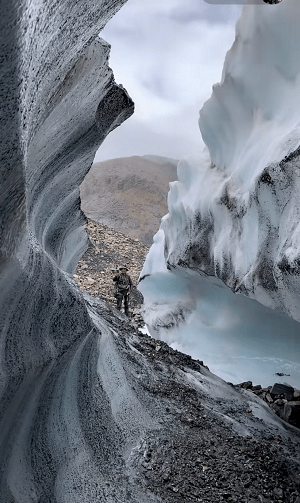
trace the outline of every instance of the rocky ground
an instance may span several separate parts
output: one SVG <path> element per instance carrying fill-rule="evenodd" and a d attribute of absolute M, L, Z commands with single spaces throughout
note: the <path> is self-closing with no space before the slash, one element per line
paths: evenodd
<path fill-rule="evenodd" d="M 173 503 L 184 503 L 193 502 L 218 503 L 224 501 L 243 503 L 300 503 L 300 437 L 296 429 L 285 431 L 284 425 L 277 433 L 264 426 L 264 419 L 255 418 L 250 404 L 255 400 L 267 409 L 266 404 L 281 418 L 288 402 L 299 400 L 299 392 L 291 390 L 255 387 L 249 382 L 229 387 L 237 396 L 234 400 L 220 392 L 219 397 L 209 382 L 208 391 L 202 393 L 190 386 L 180 377 L 190 373 L 201 377 L 200 383 L 205 383 L 206 375 L 210 373 L 203 363 L 172 349 L 165 343 L 144 335 L 137 329 L 144 324 L 138 312 L 143 299 L 136 289 L 131 298 L 131 315 L 129 319 L 115 309 L 112 277 L 118 265 L 126 263 L 133 281 L 136 285 L 148 248 L 138 241 L 105 226 L 89 220 L 87 228 L 90 240 L 90 246 L 80 262 L 74 278 L 82 291 L 95 298 L 95 308 L 118 335 L 116 341 L 121 353 L 128 359 L 129 372 L 135 372 L 135 366 L 139 375 L 139 383 L 145 393 L 155 396 L 165 409 L 161 429 L 144 437 L 130 457 L 129 464 L 137 475 L 139 483 L 164 502 Z M 245 435 L 245 425 L 249 419 L 250 425 Z M 148 369 L 146 373 L 140 371 L 143 366 Z M 143 358 L 143 364 L 138 362 L 138 358 Z"/>
<path fill-rule="evenodd" d="M 116 305 L 116 300 L 113 295 L 114 293 L 114 284 L 112 280 L 119 265 L 126 265 L 129 269 L 128 273 L 133 281 L 134 287 L 130 296 L 130 319 L 135 325 L 141 327 L 145 325 L 140 314 L 140 308 L 143 301 L 142 295 L 136 288 L 139 275 L 149 248 L 136 239 L 116 231 L 104 225 L 88 219 L 87 231 L 89 236 L 90 244 L 88 249 L 79 262 L 77 270 L 73 277 L 82 291 L 85 291 L 91 295 L 105 301 L 110 305 Z"/>
<path fill-rule="evenodd" d="M 136 481 L 149 491 L 149 502 L 153 500 L 150 494 L 155 494 L 161 503 L 217 503 L 226 501 L 240 503 L 300 503 L 300 437 L 296 429 L 284 425 L 256 395 L 244 387 L 230 385 L 212 375 L 202 361 L 198 361 L 169 347 L 166 343 L 141 334 L 122 313 L 117 312 L 113 307 L 98 306 L 94 307 L 116 335 L 115 342 L 121 355 L 127 381 L 141 400 L 154 400 L 160 416 L 160 427 L 145 434 L 129 456 L 127 467 Z M 266 415 L 262 420 L 256 410 Z"/>

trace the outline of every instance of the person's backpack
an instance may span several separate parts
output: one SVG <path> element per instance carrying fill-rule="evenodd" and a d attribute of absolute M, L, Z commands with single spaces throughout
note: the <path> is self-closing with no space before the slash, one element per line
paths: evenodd
<path fill-rule="evenodd" d="M 130 288 L 130 279 L 128 275 L 119 275 L 119 278 L 117 283 L 117 287 L 118 291 L 123 291 L 127 292 Z"/>

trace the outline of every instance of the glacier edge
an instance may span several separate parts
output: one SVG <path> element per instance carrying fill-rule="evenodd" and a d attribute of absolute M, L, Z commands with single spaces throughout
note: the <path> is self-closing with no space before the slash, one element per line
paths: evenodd
<path fill-rule="evenodd" d="M 216 360 L 218 352 L 217 339 L 220 343 L 219 358 L 230 361 L 235 358 L 245 357 L 236 333 L 227 349 L 214 332 L 218 323 L 226 342 L 230 340 L 228 326 L 239 333 L 247 349 L 247 339 L 258 342 L 257 333 L 262 333 L 262 345 L 257 348 L 266 358 L 271 357 L 274 363 L 264 376 L 263 371 L 258 374 L 266 384 L 275 372 L 292 373 L 296 385 L 300 379 L 299 359 L 300 353 L 300 223 L 300 180 L 299 176 L 300 156 L 300 128 L 298 108 L 300 101 L 299 31 L 300 9 L 296 0 L 288 0 L 271 9 L 266 5 L 245 5 L 237 25 L 235 42 L 226 55 L 221 82 L 213 87 L 212 95 L 200 111 L 199 127 L 206 146 L 201 156 L 184 158 L 178 165 L 178 181 L 171 183 L 168 198 L 169 213 L 164 217 L 141 274 L 140 288 L 145 298 L 144 317 L 151 333 L 177 345 L 195 357 L 203 352 L 205 346 L 210 367 L 220 374 L 220 367 Z M 258 307 L 252 302 L 245 302 L 226 294 L 220 300 L 217 284 L 214 278 L 218 278 L 236 294 L 242 294 L 273 310 L 273 322 L 266 325 L 263 320 L 272 317 L 272 312 L 262 308 L 250 331 L 250 313 L 257 313 Z M 257 366 L 248 362 L 250 366 L 246 373 L 241 370 L 231 378 L 239 381 L 254 377 Z M 210 336 L 202 303 L 212 315 Z M 281 349 L 281 345 L 290 347 L 285 361 L 280 360 Z M 176 300 L 170 293 L 172 280 L 177 289 Z M 294 319 L 295 323 L 284 317 L 280 318 L 279 311 Z M 232 309 L 227 307 L 231 297 Z M 215 287 L 215 296 L 209 296 Z M 243 327 L 243 317 L 248 320 Z M 226 371 L 222 376 L 230 378 Z"/>

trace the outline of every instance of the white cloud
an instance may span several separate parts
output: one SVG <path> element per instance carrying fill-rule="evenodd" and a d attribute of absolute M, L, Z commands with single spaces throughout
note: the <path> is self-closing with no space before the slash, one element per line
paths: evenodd
<path fill-rule="evenodd" d="M 210 95 L 212 85 L 220 80 L 224 58 L 234 39 L 234 27 L 240 8 L 236 6 L 207 5 L 203 0 L 185 0 L 184 9 L 181 0 L 130 0 L 108 24 L 101 36 L 112 45 L 110 64 L 114 72 L 116 81 L 123 84 L 135 102 L 135 114 L 128 122 L 109 135 L 97 153 L 96 160 L 126 155 L 149 154 L 166 155 L 177 158 L 199 149 L 202 144 L 197 122 L 199 110 Z"/>

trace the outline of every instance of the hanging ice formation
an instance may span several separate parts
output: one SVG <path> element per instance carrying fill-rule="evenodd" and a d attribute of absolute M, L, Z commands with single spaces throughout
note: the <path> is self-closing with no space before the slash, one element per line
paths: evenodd
<path fill-rule="evenodd" d="M 148 275 L 139 285 L 146 298 L 145 319 L 151 330 L 197 354 L 207 345 L 207 338 L 215 341 L 208 351 L 219 354 L 219 358 L 235 357 L 244 358 L 247 352 L 241 341 L 251 340 L 260 356 L 260 340 L 263 347 L 261 356 L 286 359 L 284 365 L 295 364 L 299 359 L 300 324 L 278 314 L 285 313 L 300 322 L 300 122 L 299 118 L 300 96 L 300 3 L 296 0 L 289 0 L 275 6 L 263 5 L 249 5 L 245 7 L 236 28 L 236 38 L 226 57 L 221 82 L 213 87 L 212 95 L 200 112 L 199 126 L 206 147 L 201 158 L 186 158 L 178 164 L 178 181 L 171 184 L 168 201 L 169 214 L 164 217 L 147 259 L 142 276 Z M 225 292 L 221 284 L 202 275 L 221 279 L 236 294 L 243 294 L 277 311 L 270 311 Z M 184 319 L 185 331 L 177 332 Z M 282 345 L 290 349 L 282 353 Z M 254 370 L 250 365 L 249 373 Z"/>

